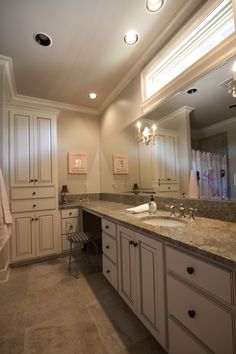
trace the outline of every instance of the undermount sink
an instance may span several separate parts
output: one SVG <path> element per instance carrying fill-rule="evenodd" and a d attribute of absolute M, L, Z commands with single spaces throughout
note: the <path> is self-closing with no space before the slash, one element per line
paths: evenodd
<path fill-rule="evenodd" d="M 161 226 L 178 227 L 183 227 L 186 225 L 186 221 L 182 219 L 178 219 L 173 217 L 163 216 L 151 216 L 141 219 L 141 222 L 149 225 L 156 226 Z"/>

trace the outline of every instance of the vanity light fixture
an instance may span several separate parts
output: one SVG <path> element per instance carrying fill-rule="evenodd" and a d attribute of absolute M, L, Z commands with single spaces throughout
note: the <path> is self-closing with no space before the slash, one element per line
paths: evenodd
<path fill-rule="evenodd" d="M 160 10 L 162 7 L 164 3 L 164 0 L 146 0 L 146 10 L 150 13 L 154 13 Z"/>
<path fill-rule="evenodd" d="M 141 141 L 147 145 L 149 145 L 150 142 L 153 142 L 154 145 L 157 138 L 157 128 L 156 124 L 153 124 L 151 128 L 145 126 L 142 131 L 141 129 L 142 125 L 140 121 L 138 121 L 136 125 L 137 129 L 138 129 L 138 133 L 137 138 L 138 142 L 142 142 Z"/>
<path fill-rule="evenodd" d="M 139 35 L 136 31 L 132 30 L 131 30 L 127 32 L 124 37 L 124 42 L 129 45 L 134 45 L 139 39 Z"/>
<path fill-rule="evenodd" d="M 89 98 L 93 100 L 97 98 L 97 94 L 93 92 L 92 92 L 90 93 L 89 94 Z"/>
<path fill-rule="evenodd" d="M 50 36 L 45 33 L 35 33 L 33 36 L 34 40 L 38 45 L 42 46 L 47 47 L 51 46 L 52 42 L 52 38 L 51 40 Z"/>
<path fill-rule="evenodd" d="M 233 74 L 233 78 L 228 84 L 228 92 L 230 95 L 231 93 L 233 97 L 236 97 L 236 61 L 235 61 L 232 68 Z"/>

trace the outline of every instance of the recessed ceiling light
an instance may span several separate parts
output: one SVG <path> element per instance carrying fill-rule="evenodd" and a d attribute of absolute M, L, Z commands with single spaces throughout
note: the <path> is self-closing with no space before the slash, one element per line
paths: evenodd
<path fill-rule="evenodd" d="M 192 88 L 188 90 L 187 91 L 188 94 L 193 94 L 197 92 L 197 89 L 196 88 Z"/>
<path fill-rule="evenodd" d="M 146 10 L 150 13 L 154 13 L 160 10 L 162 7 L 164 3 L 164 0 L 146 0 Z"/>
<path fill-rule="evenodd" d="M 35 33 L 33 37 L 36 43 L 39 45 L 46 47 L 50 46 L 52 44 L 52 40 L 51 39 L 47 34 L 43 33 Z"/>
<path fill-rule="evenodd" d="M 131 30 L 127 32 L 124 37 L 124 42 L 129 45 L 131 45 L 135 44 L 138 40 L 139 39 L 139 35 L 136 31 L 132 30 Z"/>
<path fill-rule="evenodd" d="M 92 99 L 96 99 L 97 95 L 96 93 L 92 92 L 89 94 L 89 98 Z"/>

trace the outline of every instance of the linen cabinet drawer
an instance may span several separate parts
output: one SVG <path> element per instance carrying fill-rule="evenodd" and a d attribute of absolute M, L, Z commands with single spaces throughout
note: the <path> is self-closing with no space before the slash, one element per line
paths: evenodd
<path fill-rule="evenodd" d="M 169 339 L 170 337 L 169 346 L 169 354 L 182 354 L 186 353 L 197 354 L 210 354 L 211 352 L 201 345 L 198 340 L 185 331 L 185 330 L 172 319 L 169 319 Z"/>
<path fill-rule="evenodd" d="M 102 245 L 103 253 L 108 257 L 115 263 L 117 263 L 117 248 L 116 239 L 110 236 L 103 232 L 102 237 Z"/>
<path fill-rule="evenodd" d="M 179 189 L 179 184 L 174 184 L 176 183 L 171 184 L 170 182 L 170 184 L 166 183 L 168 184 L 161 183 L 159 187 L 158 185 L 158 191 L 161 192 L 177 192 Z"/>
<path fill-rule="evenodd" d="M 16 200 L 11 202 L 11 211 L 14 212 L 34 211 L 44 210 L 48 210 L 55 209 L 56 207 L 56 199 L 54 198 L 41 198 L 43 199 L 25 200 Z"/>
<path fill-rule="evenodd" d="M 116 237 L 116 224 L 112 222 L 105 219 L 102 219 L 102 231 L 105 232 L 114 237 Z"/>
<path fill-rule="evenodd" d="M 78 209 L 76 208 L 72 209 L 61 210 L 61 216 L 62 218 L 66 218 L 77 217 L 78 215 Z"/>
<path fill-rule="evenodd" d="M 167 276 L 168 302 L 168 307 L 169 313 L 175 317 L 180 322 L 200 340 L 216 354 L 223 354 L 221 353 L 233 354 L 233 318 L 232 314 L 219 306 L 204 296 L 196 292 L 189 287 L 182 284 L 182 283 L 171 276 Z"/>
<path fill-rule="evenodd" d="M 167 270 L 172 272 L 191 282 L 195 285 L 199 286 L 203 289 L 208 291 L 214 295 L 229 303 L 233 301 L 231 288 L 233 287 L 231 273 L 230 271 L 223 269 L 201 260 L 179 251 L 170 247 L 166 247 L 166 258 Z"/>
<path fill-rule="evenodd" d="M 61 221 L 61 225 L 62 233 L 64 235 L 69 232 L 74 232 L 78 231 L 78 218 L 70 218 L 66 219 L 62 219 Z"/>
<path fill-rule="evenodd" d="M 103 256 L 103 274 L 111 284 L 117 291 L 118 288 L 117 272 L 117 268 L 115 264 L 104 255 Z"/>
<path fill-rule="evenodd" d="M 19 199 L 23 199 L 42 198 L 47 198 L 54 197 L 56 196 L 55 189 L 54 187 L 32 187 L 30 188 L 15 188 L 11 189 L 11 198 L 12 200 Z"/>

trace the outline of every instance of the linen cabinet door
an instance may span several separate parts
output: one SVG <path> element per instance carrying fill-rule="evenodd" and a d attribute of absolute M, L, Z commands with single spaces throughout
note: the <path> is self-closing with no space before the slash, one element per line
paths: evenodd
<path fill-rule="evenodd" d="M 30 186 L 33 184 L 34 178 L 33 159 L 34 161 L 33 152 L 33 136 L 31 133 L 33 130 L 33 118 L 31 114 L 20 110 L 16 111 L 11 110 L 10 113 L 10 179 L 10 187 Z"/>
<path fill-rule="evenodd" d="M 166 317 L 165 294 L 164 285 L 163 244 L 144 235 L 135 232 L 135 241 L 138 245 L 136 248 L 136 263 L 137 279 L 138 313 L 141 320 L 165 349 L 166 347 Z"/>
<path fill-rule="evenodd" d="M 55 221 L 56 217 L 54 212 L 47 211 L 49 212 L 41 212 L 36 214 L 36 255 L 38 256 L 42 256 L 51 254 L 56 253 L 57 249 L 56 244 L 56 234 Z"/>
<path fill-rule="evenodd" d="M 34 167 L 35 183 L 39 186 L 45 186 L 54 185 L 55 181 L 55 152 L 56 140 L 55 136 L 56 130 L 56 126 L 54 121 L 50 115 L 37 113 L 34 117 L 34 157 L 35 155 L 34 163 Z"/>
<path fill-rule="evenodd" d="M 11 240 L 12 252 L 12 261 L 18 261 L 27 259 L 31 258 L 35 256 L 35 219 L 34 214 L 30 213 L 23 213 L 19 214 L 13 215 L 12 236 Z"/>
<path fill-rule="evenodd" d="M 118 243 L 118 249 L 119 281 L 119 292 L 121 296 L 131 308 L 136 309 L 136 281 L 135 258 L 135 252 L 136 248 L 134 246 L 134 233 L 133 231 L 120 226 L 119 225 L 117 229 Z"/>

